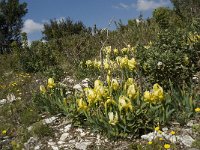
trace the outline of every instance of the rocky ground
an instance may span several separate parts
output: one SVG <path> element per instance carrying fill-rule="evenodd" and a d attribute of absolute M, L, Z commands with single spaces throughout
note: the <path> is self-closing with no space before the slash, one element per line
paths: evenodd
<path fill-rule="evenodd" d="M 71 121 L 64 118 L 60 118 L 59 116 L 53 116 L 55 117 L 48 118 L 43 120 L 43 123 L 48 124 L 54 129 L 54 138 L 44 139 L 46 140 L 40 141 L 35 137 L 31 137 L 24 145 L 26 150 L 27 149 L 35 149 L 33 150 L 48 149 L 57 150 L 64 149 L 68 150 L 70 149 L 75 150 L 73 149 L 84 150 L 105 149 L 109 150 L 113 149 L 114 150 L 125 150 L 132 149 L 133 145 L 133 143 L 146 143 L 150 141 L 156 137 L 162 137 L 170 141 L 179 145 L 179 148 L 184 150 L 197 150 L 199 149 L 191 148 L 192 144 L 197 136 L 195 132 L 193 132 L 192 127 L 200 124 L 193 120 L 189 121 L 187 125 L 187 126 L 180 128 L 181 127 L 177 124 L 171 128 L 170 129 L 166 127 L 162 129 L 163 133 L 159 133 L 153 132 L 146 135 L 142 135 L 140 139 L 133 139 L 130 137 L 126 139 L 122 139 L 118 140 L 115 141 L 107 138 L 99 134 L 92 133 L 90 129 L 86 129 L 73 127 Z M 169 135 L 169 132 L 174 130 L 178 133 L 175 135 Z"/>

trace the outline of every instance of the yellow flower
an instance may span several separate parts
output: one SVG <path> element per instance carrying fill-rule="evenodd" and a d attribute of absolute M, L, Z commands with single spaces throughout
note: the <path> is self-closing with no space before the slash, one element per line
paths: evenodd
<path fill-rule="evenodd" d="M 123 48 L 121 49 L 122 53 L 127 53 L 128 52 L 128 48 Z"/>
<path fill-rule="evenodd" d="M 77 100 L 78 110 L 83 110 L 84 112 L 87 108 L 87 106 L 86 102 L 84 102 L 82 98 Z"/>
<path fill-rule="evenodd" d="M 195 112 L 200 112 L 200 108 L 199 107 L 195 109 Z"/>
<path fill-rule="evenodd" d="M 128 63 L 128 59 L 126 55 L 124 58 L 123 56 L 120 60 L 119 64 L 121 68 L 123 68 L 127 67 Z"/>
<path fill-rule="evenodd" d="M 116 105 L 116 102 L 112 99 L 108 98 L 104 105 L 105 109 L 109 108 L 107 107 L 111 105 Z"/>
<path fill-rule="evenodd" d="M 128 67 L 131 71 L 136 68 L 136 62 L 134 58 L 133 58 L 129 60 L 128 61 Z"/>
<path fill-rule="evenodd" d="M 106 80 L 109 86 L 110 86 L 111 82 L 110 79 L 110 75 L 107 75 Z"/>
<path fill-rule="evenodd" d="M 103 86 L 98 86 L 100 87 L 96 87 L 94 90 L 96 96 L 96 100 L 101 100 L 104 95 L 104 91 L 105 91 Z"/>
<path fill-rule="evenodd" d="M 109 55 L 111 52 L 111 46 L 108 46 L 104 48 L 103 51 L 107 54 Z"/>
<path fill-rule="evenodd" d="M 110 66 L 107 59 L 104 59 L 103 63 L 104 67 L 106 70 L 111 68 L 110 67 Z"/>
<path fill-rule="evenodd" d="M 170 144 L 165 144 L 164 147 L 166 149 L 170 149 Z"/>
<path fill-rule="evenodd" d="M 91 67 L 92 65 L 92 61 L 91 60 L 87 60 L 86 63 L 85 63 L 87 67 Z"/>
<path fill-rule="evenodd" d="M 162 139 L 164 138 L 159 138 L 160 141 L 164 140 Z"/>
<path fill-rule="evenodd" d="M 101 65 L 101 62 L 96 60 L 96 58 L 93 63 L 94 67 L 100 69 Z"/>
<path fill-rule="evenodd" d="M 125 84 L 124 85 L 124 90 L 128 90 L 126 89 L 131 85 L 135 84 L 135 82 L 133 78 L 128 78 Z"/>
<path fill-rule="evenodd" d="M 153 85 L 152 97 L 154 97 L 151 99 L 155 101 L 153 102 L 158 102 L 164 99 L 164 94 L 163 89 L 160 85 L 156 83 L 156 84 Z"/>
<path fill-rule="evenodd" d="M 131 103 L 130 99 L 128 99 L 128 98 L 124 96 L 120 96 L 119 99 L 119 109 L 121 112 L 124 108 L 127 113 L 128 110 L 132 111 L 133 109 L 133 107 Z"/>
<path fill-rule="evenodd" d="M 118 53 L 118 49 L 115 48 L 113 51 L 116 56 Z"/>
<path fill-rule="evenodd" d="M 149 141 L 148 144 L 151 145 L 154 143 L 151 141 Z"/>
<path fill-rule="evenodd" d="M 137 94 L 136 89 L 134 84 L 133 84 L 131 85 L 130 85 L 127 91 L 127 94 L 129 98 L 134 98 L 132 99 L 136 98 Z"/>
<path fill-rule="evenodd" d="M 155 127 L 155 131 L 159 131 L 160 129 L 159 125 L 158 127 Z"/>
<path fill-rule="evenodd" d="M 99 86 L 103 86 L 103 84 L 101 80 L 95 80 L 94 84 L 94 88 L 98 88 Z"/>
<path fill-rule="evenodd" d="M 111 86 L 114 90 L 117 90 L 119 88 L 119 84 L 117 80 L 116 79 L 112 79 Z"/>
<path fill-rule="evenodd" d="M 113 125 L 117 125 L 116 124 L 118 121 L 118 116 L 117 112 L 115 112 L 115 116 L 113 112 L 109 112 L 108 114 L 109 120 L 109 124 Z"/>
<path fill-rule="evenodd" d="M 147 101 L 151 100 L 151 93 L 149 91 L 145 91 L 144 94 L 144 100 Z"/>
<path fill-rule="evenodd" d="M 44 86 L 45 85 L 40 85 L 40 92 L 44 94 L 45 92 L 46 94 L 46 90 Z"/>
<path fill-rule="evenodd" d="M 175 135 L 175 131 L 171 131 L 170 133 L 171 135 Z"/>
<path fill-rule="evenodd" d="M 53 88 L 55 86 L 54 79 L 53 78 L 49 78 L 48 81 L 48 86 L 49 88 Z"/>
<path fill-rule="evenodd" d="M 5 135 L 7 132 L 7 130 L 3 130 L 2 133 L 3 134 Z"/>
<path fill-rule="evenodd" d="M 87 88 L 85 90 L 86 96 L 88 100 L 89 105 L 95 102 L 96 94 L 93 89 Z"/>

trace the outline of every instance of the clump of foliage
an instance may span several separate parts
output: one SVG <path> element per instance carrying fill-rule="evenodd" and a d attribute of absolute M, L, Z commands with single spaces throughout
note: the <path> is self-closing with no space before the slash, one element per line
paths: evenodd
<path fill-rule="evenodd" d="M 185 82 L 189 84 L 194 74 L 200 70 L 198 63 L 200 57 L 199 52 L 199 44 L 200 36 L 190 33 L 185 35 L 180 32 L 176 32 L 172 33 L 172 32 L 167 30 L 162 32 L 158 35 L 158 39 L 154 42 L 150 42 L 147 46 L 138 45 L 136 56 L 140 63 L 142 73 L 151 83 L 160 82 L 163 86 L 167 87 L 169 80 L 174 84 L 179 85 Z"/>

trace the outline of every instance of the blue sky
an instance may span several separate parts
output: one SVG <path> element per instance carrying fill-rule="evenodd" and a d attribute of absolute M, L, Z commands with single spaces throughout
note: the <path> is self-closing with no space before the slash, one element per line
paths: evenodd
<path fill-rule="evenodd" d="M 74 21 L 81 21 L 87 26 L 93 27 L 95 23 L 98 28 L 104 28 L 108 26 L 110 20 L 114 17 L 114 21 L 121 19 L 125 25 L 129 19 L 133 19 L 138 17 L 142 13 L 145 18 L 151 16 L 152 10 L 158 7 L 163 6 L 171 6 L 170 0 L 20 0 L 20 2 L 26 2 L 28 5 L 28 12 L 24 18 L 24 24 L 23 31 L 27 32 L 29 41 L 38 40 L 42 37 L 41 32 L 43 28 L 43 24 L 51 19 L 60 19 L 66 17 L 70 17 Z M 113 29 L 114 27 L 114 22 L 110 28 Z"/>

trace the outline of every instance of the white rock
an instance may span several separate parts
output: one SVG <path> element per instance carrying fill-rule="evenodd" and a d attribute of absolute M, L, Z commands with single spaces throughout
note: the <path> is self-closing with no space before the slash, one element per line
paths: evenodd
<path fill-rule="evenodd" d="M 38 145 L 33 149 L 36 150 L 40 150 L 40 145 Z"/>
<path fill-rule="evenodd" d="M 162 128 L 163 133 L 164 132 L 167 132 L 169 130 L 167 129 L 169 128 L 166 127 Z"/>
<path fill-rule="evenodd" d="M 75 130 L 78 132 L 83 132 L 83 129 L 79 128 Z"/>
<path fill-rule="evenodd" d="M 80 134 L 81 138 L 82 137 L 86 135 L 86 134 L 87 133 L 83 132 L 81 133 Z"/>
<path fill-rule="evenodd" d="M 56 142 L 60 145 L 62 145 L 66 142 L 61 141 Z"/>
<path fill-rule="evenodd" d="M 89 84 L 87 83 L 82 83 L 82 86 L 85 88 L 89 87 Z"/>
<path fill-rule="evenodd" d="M 100 135 L 98 133 L 97 135 L 97 139 L 95 143 L 98 145 L 101 145 Z"/>
<path fill-rule="evenodd" d="M 64 127 L 64 132 L 68 132 L 70 130 L 71 126 L 71 124 L 68 124 L 68 125 Z"/>
<path fill-rule="evenodd" d="M 6 103 L 8 101 L 6 99 L 2 99 L 1 101 L 0 99 L 0 105 L 2 105 Z"/>
<path fill-rule="evenodd" d="M 82 83 L 87 83 L 91 80 L 88 78 L 84 78 L 86 79 L 82 80 Z"/>
<path fill-rule="evenodd" d="M 73 93 L 71 91 L 67 91 L 65 94 L 67 95 Z"/>
<path fill-rule="evenodd" d="M 51 141 L 50 142 L 49 140 L 48 145 L 52 146 L 56 145 L 56 143 Z"/>
<path fill-rule="evenodd" d="M 82 150 L 86 150 L 87 149 L 87 145 L 88 146 L 93 142 L 79 142 L 81 143 L 76 143 L 75 146 L 76 149 Z"/>
<path fill-rule="evenodd" d="M 191 147 L 192 143 L 195 141 L 192 137 L 188 135 L 183 135 L 185 136 L 179 137 L 179 139 L 182 143 L 183 144 L 188 147 Z"/>
<path fill-rule="evenodd" d="M 83 90 L 80 84 L 77 84 L 73 86 L 73 89 L 80 91 L 84 91 Z"/>
<path fill-rule="evenodd" d="M 191 127 L 195 124 L 195 120 L 190 120 L 187 124 L 188 127 Z"/>
<path fill-rule="evenodd" d="M 50 124 L 55 121 L 58 117 L 52 116 L 54 117 L 44 119 L 43 122 L 45 124 Z"/>
<path fill-rule="evenodd" d="M 66 138 L 69 137 L 69 133 L 63 133 L 60 138 L 60 141 L 65 141 Z"/>
<path fill-rule="evenodd" d="M 33 129 L 33 126 L 30 126 L 27 128 L 29 132 L 30 131 Z"/>
<path fill-rule="evenodd" d="M 75 143 L 77 141 L 73 140 L 70 140 L 69 143 Z"/>
<path fill-rule="evenodd" d="M 56 146 L 52 146 L 50 147 L 54 150 L 58 150 L 60 149 Z"/>

